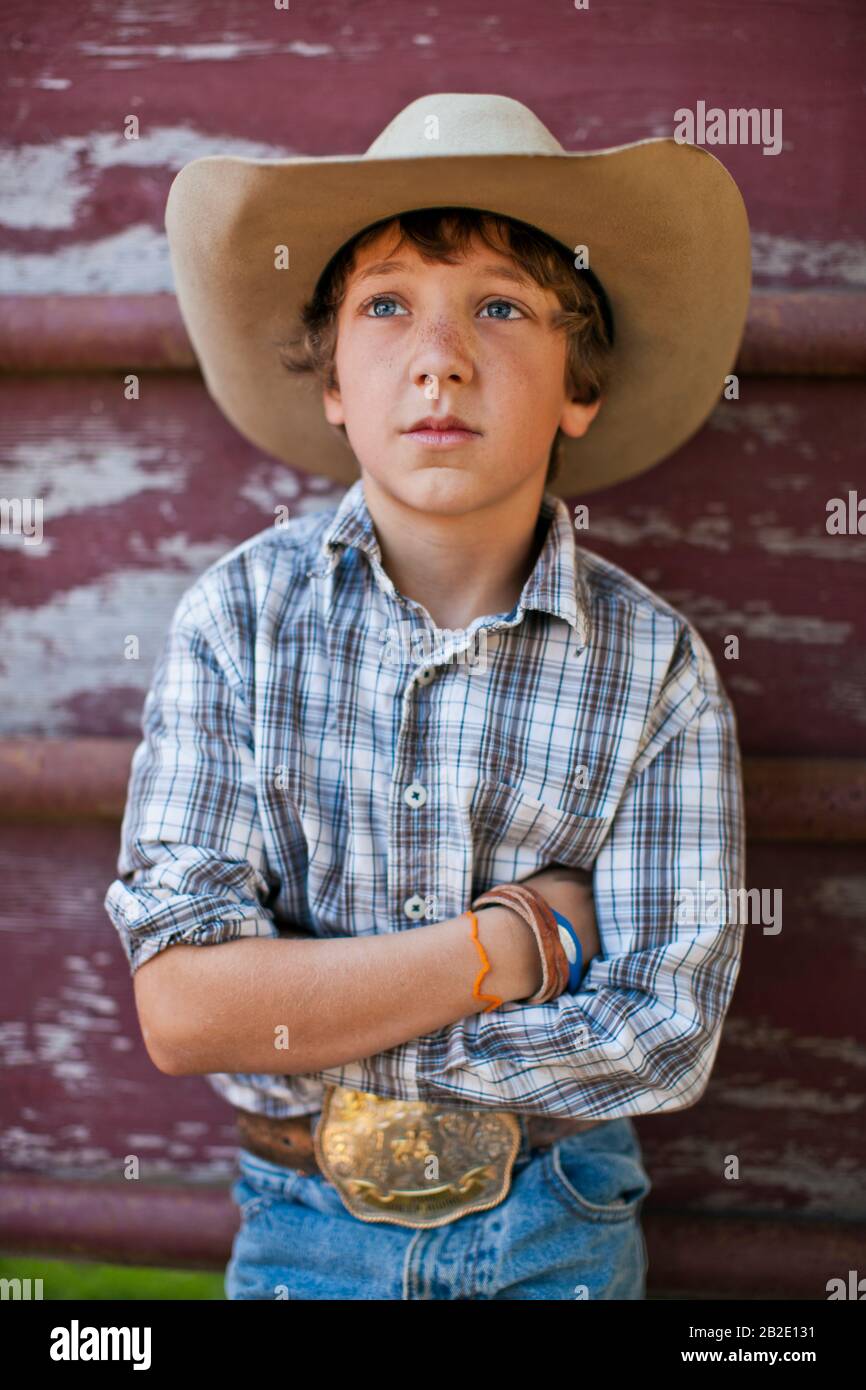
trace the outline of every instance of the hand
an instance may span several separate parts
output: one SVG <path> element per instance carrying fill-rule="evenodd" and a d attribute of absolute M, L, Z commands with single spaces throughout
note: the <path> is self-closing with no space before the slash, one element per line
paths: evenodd
<path fill-rule="evenodd" d="M 601 953 L 601 945 L 595 916 L 591 873 L 578 868 L 573 868 L 560 864 L 552 864 L 520 882 L 535 889 L 550 907 L 562 913 L 572 924 L 582 947 L 584 968 L 594 956 Z"/>

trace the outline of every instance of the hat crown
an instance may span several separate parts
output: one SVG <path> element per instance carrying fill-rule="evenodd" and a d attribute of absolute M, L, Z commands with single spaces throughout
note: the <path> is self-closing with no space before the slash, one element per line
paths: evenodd
<path fill-rule="evenodd" d="M 397 114 L 367 149 L 364 159 L 420 157 L 424 156 L 559 155 L 566 153 L 560 143 L 530 109 L 517 100 L 496 94 L 462 93 L 438 93 L 416 99 Z"/>

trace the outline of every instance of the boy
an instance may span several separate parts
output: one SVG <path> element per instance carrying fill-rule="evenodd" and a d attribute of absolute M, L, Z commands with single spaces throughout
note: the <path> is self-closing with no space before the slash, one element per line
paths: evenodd
<path fill-rule="evenodd" d="M 232 1191 L 242 1217 L 225 1280 L 228 1298 L 644 1298 L 647 1259 L 639 1211 L 650 1186 L 630 1115 L 681 1110 L 704 1093 L 739 967 L 742 928 L 689 919 L 677 906 L 700 883 L 723 891 L 743 885 L 744 826 L 735 718 L 703 641 L 682 616 L 624 571 L 577 545 L 567 506 L 548 489 L 569 450 L 561 486 L 580 490 L 650 467 L 704 419 L 736 354 L 748 285 L 739 194 L 715 159 L 666 141 L 583 157 L 565 155 L 528 109 L 503 97 L 444 94 L 406 107 L 360 161 L 199 160 L 174 182 L 167 218 L 180 302 L 211 393 L 240 428 L 277 455 L 334 478 L 361 469 L 337 508 L 255 535 L 214 565 L 182 596 L 144 709 L 144 737 L 133 762 L 117 878 L 105 898 L 130 960 L 143 1035 L 153 1062 L 170 1075 L 204 1074 L 238 1112 L 241 1174 Z M 637 251 L 630 196 L 651 184 L 670 245 Z M 574 268 L 562 202 L 580 212 L 599 277 Z M 297 279 L 278 301 L 273 254 L 289 206 L 299 225 L 286 244 Z M 515 152 L 532 218 L 517 217 L 502 159 Z M 432 112 L 446 140 L 433 166 L 417 132 Z M 711 227 L 717 243 L 712 272 L 696 269 Z M 289 345 L 276 328 L 287 312 L 303 329 Z M 588 444 L 610 410 L 600 450 Z"/>

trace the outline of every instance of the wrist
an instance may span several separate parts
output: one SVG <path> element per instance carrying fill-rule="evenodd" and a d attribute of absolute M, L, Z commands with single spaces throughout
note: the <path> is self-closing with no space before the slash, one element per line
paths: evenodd
<path fill-rule="evenodd" d="M 505 1002 L 513 1002 L 530 997 L 540 988 L 543 976 L 542 962 L 533 932 L 517 911 L 499 903 L 477 909 L 479 935 L 487 950 L 491 966 L 480 986 L 481 993 L 500 997 Z"/>
<path fill-rule="evenodd" d="M 584 970 L 593 958 L 601 953 L 601 946 L 596 919 L 591 875 L 584 871 L 567 869 L 559 866 L 553 866 L 532 876 L 525 882 L 542 896 L 550 909 L 560 911 L 570 923 L 581 946 Z"/>

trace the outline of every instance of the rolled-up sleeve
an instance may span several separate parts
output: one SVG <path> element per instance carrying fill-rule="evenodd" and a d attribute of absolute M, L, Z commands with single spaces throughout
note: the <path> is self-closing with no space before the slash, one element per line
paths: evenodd
<path fill-rule="evenodd" d="M 132 973 L 159 952 L 178 943 L 210 945 L 245 936 L 279 936 L 278 928 L 266 904 L 271 893 L 257 809 L 254 748 L 242 677 L 220 637 L 218 597 L 199 580 L 178 603 L 143 709 L 143 738 L 133 755 L 115 880 L 105 893 L 104 906 L 121 939 Z"/>
<path fill-rule="evenodd" d="M 735 716 L 698 634 L 684 640 L 650 718 L 613 821 L 594 863 L 593 892 L 602 953 L 592 960 L 579 992 L 542 1005 L 508 1004 L 488 1014 L 474 1014 L 405 1045 L 323 1076 L 389 1095 L 454 1105 L 501 1106 L 530 1113 L 607 1118 L 678 1110 L 696 1103 L 707 1086 L 740 966 L 744 927 L 736 911 L 729 921 L 728 905 L 740 902 L 744 881 L 745 832 L 742 775 Z"/>

